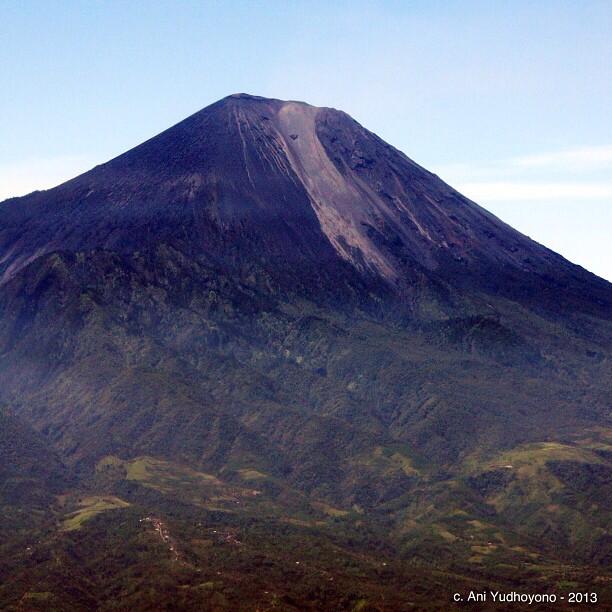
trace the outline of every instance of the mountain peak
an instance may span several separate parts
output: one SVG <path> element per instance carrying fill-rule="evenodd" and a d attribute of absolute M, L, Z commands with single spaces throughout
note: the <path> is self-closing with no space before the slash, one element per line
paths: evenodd
<path fill-rule="evenodd" d="M 290 103 L 301 104 L 307 106 L 312 106 L 304 101 L 288 100 L 284 100 L 276 98 L 270 98 L 262 96 L 241 92 L 237 93 L 231 94 L 221 99 L 220 102 L 228 100 L 237 100 L 247 102 L 254 102 L 277 103 L 285 104 Z"/>
<path fill-rule="evenodd" d="M 273 99 L 251 94 L 242 92 L 231 94 L 221 99 L 220 101 L 238 100 L 246 102 L 254 102 L 258 101 L 262 102 L 281 101 L 279 100 Z"/>
<path fill-rule="evenodd" d="M 334 112 L 342 112 L 332 108 L 314 106 L 304 101 L 298 100 L 287 100 L 275 98 L 271 98 L 245 93 L 235 93 L 227 96 L 200 111 L 204 113 L 219 106 L 239 107 L 245 109 L 257 109 L 266 108 L 270 111 L 277 112 L 282 108 L 287 106 L 291 106 L 295 108 L 324 110 Z"/>

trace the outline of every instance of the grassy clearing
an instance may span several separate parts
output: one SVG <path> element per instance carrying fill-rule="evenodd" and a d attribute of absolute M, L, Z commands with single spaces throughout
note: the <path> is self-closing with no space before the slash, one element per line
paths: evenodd
<path fill-rule="evenodd" d="M 238 506 L 246 501 L 251 502 L 258 499 L 259 491 L 225 483 L 213 475 L 195 470 L 186 466 L 148 456 L 125 460 L 110 456 L 100 461 L 97 466 L 98 472 L 113 472 L 117 478 L 135 482 L 144 487 L 149 488 L 187 503 L 195 504 L 213 510 L 236 510 Z M 258 480 L 268 476 L 256 470 L 248 469 L 243 476 L 245 480 Z"/>
<path fill-rule="evenodd" d="M 117 457 L 113 456 L 106 456 L 97 463 L 96 467 L 96 471 L 98 472 L 113 468 L 118 468 L 123 467 L 124 463 L 122 460 Z"/>
<path fill-rule="evenodd" d="M 414 466 L 412 460 L 402 451 L 392 448 L 377 446 L 372 452 L 366 455 L 360 455 L 353 460 L 354 464 L 362 468 L 368 468 L 373 471 L 382 476 L 400 472 L 408 476 L 418 476 L 419 472 Z"/>
<path fill-rule="evenodd" d="M 69 514 L 67 518 L 63 521 L 62 529 L 65 531 L 71 531 L 80 529 L 84 522 L 103 512 L 116 509 L 128 507 L 130 504 L 119 498 L 114 496 L 90 496 L 79 499 L 79 509 Z"/>
<path fill-rule="evenodd" d="M 520 473 L 529 474 L 533 469 L 544 466 L 547 461 L 570 461 L 596 463 L 602 462 L 595 454 L 586 449 L 554 442 L 542 442 L 532 444 L 524 445 L 503 453 L 495 460 L 495 464 L 502 465 L 510 465 Z"/>
<path fill-rule="evenodd" d="M 516 504 L 519 499 L 523 505 L 534 504 L 552 513 L 556 510 L 553 499 L 554 494 L 564 489 L 564 485 L 551 473 L 546 464 L 552 461 L 568 461 L 580 463 L 601 464 L 602 460 L 593 452 L 584 448 L 553 442 L 543 442 L 521 446 L 503 453 L 496 458 L 493 466 L 502 466 L 510 470 L 516 480 L 489 500 L 497 510 L 501 511 Z"/>
<path fill-rule="evenodd" d="M 247 481 L 264 479 L 268 477 L 266 474 L 255 469 L 243 468 L 245 469 L 238 469 L 238 473 L 242 479 Z"/>
<path fill-rule="evenodd" d="M 48 602 L 54 598 L 54 594 L 51 592 L 37 592 L 31 591 L 25 593 L 22 598 L 23 601 L 36 602 Z"/>
<path fill-rule="evenodd" d="M 336 508 L 330 505 L 323 502 L 312 502 L 311 504 L 313 508 L 329 516 L 334 517 L 343 517 L 348 515 L 349 513 L 348 511 Z"/>
<path fill-rule="evenodd" d="M 482 555 L 486 555 L 491 553 L 498 549 L 496 545 L 485 545 L 487 546 L 479 545 L 473 545 L 470 547 L 473 552 Z"/>
<path fill-rule="evenodd" d="M 186 486 L 196 487 L 203 486 L 223 486 L 222 482 L 214 476 L 194 470 L 190 468 L 147 456 L 140 457 L 129 460 L 123 460 L 114 456 L 107 456 L 98 462 L 96 468 L 98 472 L 110 469 L 124 469 L 126 479 L 157 490 L 164 493 L 172 493 L 178 488 Z"/>
<path fill-rule="evenodd" d="M 446 529 L 444 526 L 435 524 L 432 527 L 435 533 L 447 542 L 452 543 L 458 540 L 458 537 Z"/>

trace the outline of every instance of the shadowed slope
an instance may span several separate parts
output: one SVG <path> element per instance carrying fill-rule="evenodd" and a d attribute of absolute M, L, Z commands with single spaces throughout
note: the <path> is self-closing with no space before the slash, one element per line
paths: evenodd
<path fill-rule="evenodd" d="M 60 493 L 70 482 L 67 471 L 60 459 L 47 440 L 21 419 L 0 408 L 0 505 L 5 506 L 31 505 L 37 507 L 48 505 L 56 494 Z M 3 524 L 2 530 L 8 526 Z"/>

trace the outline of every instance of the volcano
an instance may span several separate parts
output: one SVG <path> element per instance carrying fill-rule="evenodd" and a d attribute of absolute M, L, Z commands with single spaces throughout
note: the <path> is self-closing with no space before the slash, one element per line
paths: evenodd
<path fill-rule="evenodd" d="M 281 601 L 286 609 L 353 609 L 385 599 L 394 610 L 416 605 L 448 605 L 450 589 L 472 588 L 483 580 L 510 588 L 568 576 L 585 588 L 610 565 L 612 450 L 609 410 L 611 394 L 612 286 L 515 230 L 338 110 L 236 93 L 219 101 L 130 151 L 55 188 L 0 202 L 0 409 L 35 442 L 36 462 L 23 442 L 17 448 L 27 460 L 27 479 L 37 483 L 36 516 L 19 526 L 19 515 L 34 507 L 28 495 L 10 497 L 11 532 L 0 546 L 0 606 L 11 607 L 33 590 L 72 609 L 104 609 L 105 600 L 123 608 L 232 609 Z M 9 470 L 11 491 L 19 490 L 20 470 Z M 4 439 L 7 456 L 16 457 L 14 447 Z M 231 589 L 219 575 L 235 579 Z"/>
<path fill-rule="evenodd" d="M 544 287 L 554 293 L 548 307 L 570 300 L 573 308 L 605 316 L 610 312 L 610 286 L 512 229 L 341 112 L 309 105 L 237 94 L 219 101 L 123 155 L 55 189 L 8 201 L 0 209 L 1 281 L 5 283 L 31 261 L 49 252 L 99 249 L 127 253 L 165 241 L 196 257 L 231 267 L 235 272 L 257 265 L 288 287 L 313 276 L 334 286 L 339 278 L 368 280 L 400 296 L 410 296 L 410 287 L 419 279 L 466 285 L 478 290 L 524 294 L 536 293 L 540 302 L 549 298 Z"/>

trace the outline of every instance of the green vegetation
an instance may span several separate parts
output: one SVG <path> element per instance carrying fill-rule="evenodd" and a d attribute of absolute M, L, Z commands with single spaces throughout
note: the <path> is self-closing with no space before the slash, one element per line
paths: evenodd
<path fill-rule="evenodd" d="M 67 515 L 63 522 L 62 529 L 66 531 L 70 531 L 80 529 L 84 523 L 103 512 L 128 507 L 130 504 L 114 496 L 88 496 L 78 500 L 79 509 Z"/>
<path fill-rule="evenodd" d="M 21 420 L 6 416 L 0 436 L 0 576 L 0 609 L 17 610 L 24 606 L 63 610 L 162 609 L 195 610 L 305 609 L 447 609 L 449 593 L 474 587 L 537 589 L 543 584 L 573 584 L 577 590 L 596 587 L 603 600 L 610 584 L 610 430 L 601 425 L 608 406 L 609 363 L 584 355 L 602 349 L 566 324 L 494 299 L 501 321 L 528 343 L 536 337 L 545 361 L 505 363 L 506 343 L 515 341 L 493 324 L 478 338 L 467 305 L 464 320 L 427 323 L 294 301 L 271 301 L 254 286 L 226 282 L 204 263 L 187 261 L 167 246 L 157 251 L 124 259 L 104 253 L 82 255 L 78 266 L 58 254 L 52 268 L 41 267 L 36 278 L 50 293 L 49 309 L 63 295 L 61 318 L 34 319 L 20 334 L 17 349 L 9 327 L 0 327 L 3 355 L 0 361 L 0 388 Z M 31 312 L 26 290 L 0 303 L 12 313 Z M 607 333 L 602 322 L 591 321 L 593 337 Z M 27 384 L 10 372 L 29 371 Z M 116 294 L 110 302 L 105 289 L 112 285 Z M 43 355 L 55 355 L 51 368 Z M 179 287 L 175 278 L 190 279 Z"/>
<path fill-rule="evenodd" d="M 333 517 L 344 517 L 348 515 L 350 511 L 335 508 L 323 502 L 312 502 L 312 507 L 318 510 L 326 515 Z"/>
<path fill-rule="evenodd" d="M 241 478 L 248 481 L 253 480 L 265 479 L 267 477 L 266 474 L 254 469 L 245 468 L 237 470 Z"/>

